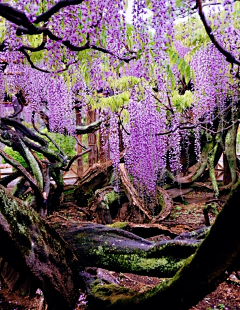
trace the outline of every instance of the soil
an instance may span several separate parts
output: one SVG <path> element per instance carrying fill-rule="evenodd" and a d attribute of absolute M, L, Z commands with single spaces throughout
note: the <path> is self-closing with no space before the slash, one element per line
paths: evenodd
<path fill-rule="evenodd" d="M 203 213 L 203 208 L 209 200 L 213 200 L 212 194 L 200 192 L 191 192 L 179 198 L 175 198 L 174 207 L 169 217 L 160 223 L 169 230 L 172 234 L 180 234 L 186 231 L 191 231 L 199 228 L 205 226 L 205 219 Z M 208 295 L 200 302 L 190 310 L 210 310 L 215 309 L 236 310 L 240 310 L 240 271 L 229 276 L 227 280 L 219 285 L 215 291 Z M 169 280 L 155 277 L 142 276 L 126 273 L 119 273 L 112 271 L 106 271 L 117 281 L 119 285 L 130 288 L 138 292 L 142 292 L 150 289 L 160 283 Z M 23 297 L 18 300 L 17 296 L 14 297 L 7 294 L 6 289 L 2 288 L 0 282 L 0 310 L 16 310 L 35 309 L 34 304 L 41 302 L 41 292 L 38 292 L 35 301 L 31 307 L 26 307 L 28 301 L 27 297 Z M 81 222 L 86 220 L 86 216 L 79 210 L 77 206 L 72 205 L 66 209 L 59 210 L 49 217 L 49 222 L 62 221 L 66 223 L 72 220 Z M 226 197 L 221 197 L 219 201 L 210 203 L 211 207 L 208 213 L 210 222 L 212 224 L 221 208 Z M 83 310 L 87 309 L 85 304 L 86 302 L 84 294 L 80 293 L 79 301 L 75 310 Z M 168 235 L 158 235 L 147 238 L 150 240 L 162 240 L 171 239 Z M 24 298 L 26 303 L 23 302 Z"/>

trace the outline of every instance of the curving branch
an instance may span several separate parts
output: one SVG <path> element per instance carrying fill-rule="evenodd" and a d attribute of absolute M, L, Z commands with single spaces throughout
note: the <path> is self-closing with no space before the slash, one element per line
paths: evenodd
<path fill-rule="evenodd" d="M 45 22 L 49 20 L 49 18 L 59 11 L 62 8 L 72 5 L 76 5 L 80 4 L 85 1 L 83 0 L 62 0 L 60 1 L 54 5 L 49 9 L 45 12 L 38 16 L 36 18 L 34 21 L 35 24 L 39 23 L 43 21 Z"/>
<path fill-rule="evenodd" d="M 20 26 L 16 29 L 16 34 L 19 36 L 26 34 L 35 35 L 43 33 L 43 41 L 38 47 L 34 47 L 23 45 L 18 49 L 25 56 L 31 67 L 42 72 L 47 73 L 51 73 L 51 71 L 46 70 L 39 67 L 35 65 L 32 61 L 30 56 L 27 51 L 31 51 L 34 52 L 42 50 L 46 48 L 47 37 L 54 41 L 61 41 L 62 45 L 73 51 L 83 51 L 88 49 L 92 49 L 115 57 L 119 60 L 128 63 L 132 60 L 136 59 L 136 55 L 129 58 L 121 57 L 117 55 L 111 51 L 101 46 L 91 45 L 88 34 L 86 43 L 82 46 L 76 46 L 72 44 L 69 40 L 64 40 L 61 38 L 54 35 L 52 31 L 46 27 L 37 27 L 32 24 L 34 23 L 37 24 L 44 21 L 44 22 L 48 21 L 50 17 L 56 13 L 62 8 L 72 5 L 80 4 L 85 0 L 60 1 L 53 6 L 48 10 L 42 14 L 36 17 L 36 18 L 32 23 L 27 17 L 25 13 L 19 10 L 14 8 L 7 4 L 0 4 L 0 15 L 16 25 Z M 59 73 L 67 70 L 69 66 L 74 63 L 70 63 L 63 69 L 56 72 Z M 97 28 L 99 21 L 93 26 Z"/>
<path fill-rule="evenodd" d="M 220 44 L 216 39 L 210 26 L 209 25 L 205 15 L 203 11 L 202 3 L 201 0 L 196 0 L 196 5 L 198 8 L 198 12 L 200 17 L 202 21 L 206 31 L 210 39 L 215 46 L 218 50 L 221 53 L 226 57 L 226 61 L 227 61 L 232 64 L 240 65 L 240 61 L 238 60 L 229 52 L 222 46 Z"/>
<path fill-rule="evenodd" d="M 61 170 L 68 171 L 75 160 L 79 158 L 79 157 L 84 155 L 84 154 L 88 153 L 93 149 L 89 148 L 84 151 L 78 154 L 76 154 L 76 155 L 72 157 L 68 164 L 66 168 L 62 168 Z"/>
<path fill-rule="evenodd" d="M 100 126 L 102 121 L 101 120 L 97 120 L 99 121 L 96 121 L 88 125 L 82 126 L 76 126 L 76 134 L 83 134 L 92 133 L 100 129 Z"/>
<path fill-rule="evenodd" d="M 5 160 L 7 162 L 10 164 L 20 172 L 29 182 L 32 188 L 36 195 L 38 203 L 38 205 L 43 205 L 43 198 L 42 193 L 36 181 L 26 169 L 18 162 L 5 153 L 4 151 L 0 149 L 0 154 Z"/>
<path fill-rule="evenodd" d="M 4 3 L 0 3 L 0 15 L 8 20 L 13 23 L 19 26 L 23 26 L 30 30 L 31 31 L 36 31 L 36 27 L 30 22 L 25 13 L 17 9 L 12 7 L 8 4 Z"/>
<path fill-rule="evenodd" d="M 23 175 L 19 172 L 21 171 L 17 171 L 15 172 L 14 172 L 9 175 L 7 175 L 7 176 L 0 179 L 0 185 L 5 186 L 3 187 L 7 187 L 7 185 L 17 178 Z"/>
<path fill-rule="evenodd" d="M 48 143 L 45 140 L 34 133 L 29 129 L 25 126 L 19 121 L 15 119 L 5 118 L 1 118 L 1 122 L 6 125 L 14 127 L 17 132 L 19 132 L 26 137 L 35 141 L 41 145 L 41 146 L 46 147 Z M 10 130 L 10 128 L 6 129 L 9 130 Z"/>
<path fill-rule="evenodd" d="M 47 133 L 42 133 L 44 132 L 38 131 L 40 130 L 36 127 L 34 118 L 35 114 L 35 110 L 34 112 L 33 110 L 31 120 L 33 128 L 41 135 L 42 135 L 48 138 L 48 139 L 57 149 L 64 157 L 68 157 L 66 155 L 61 149 L 58 145 Z"/>

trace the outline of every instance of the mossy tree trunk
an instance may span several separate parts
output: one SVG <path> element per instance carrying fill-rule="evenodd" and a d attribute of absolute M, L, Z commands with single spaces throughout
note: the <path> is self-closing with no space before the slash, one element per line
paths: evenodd
<path fill-rule="evenodd" d="M 94 291 L 97 299 L 105 300 L 100 309 L 108 309 L 121 310 L 119 309 L 132 310 L 139 309 L 139 304 L 142 308 L 146 307 L 157 310 L 160 306 L 162 310 L 174 309 L 187 310 L 198 303 L 205 296 L 211 292 L 224 280 L 228 277 L 229 273 L 233 270 L 235 265 L 239 266 L 240 252 L 240 228 L 239 224 L 240 210 L 239 205 L 235 202 L 240 200 L 240 180 L 234 187 L 231 194 L 222 211 L 218 216 L 209 233 L 194 255 L 190 256 L 185 262 L 184 266 L 179 270 L 173 278 L 166 283 L 159 285 L 145 293 L 135 295 L 134 297 L 126 292 L 119 299 L 114 292 L 114 290 L 111 286 L 111 294 L 108 286 L 108 297 L 103 295 L 104 287 L 101 289 L 97 283 L 92 285 Z"/>
<path fill-rule="evenodd" d="M 0 256 L 5 263 L 7 263 L 9 268 L 13 270 L 15 275 L 11 281 L 10 287 L 14 291 L 18 290 L 22 294 L 22 288 L 27 281 L 32 288 L 41 288 L 47 301 L 49 310 L 69 309 L 73 309 L 77 300 L 78 296 L 79 281 L 78 276 L 77 261 L 76 257 L 56 231 L 49 226 L 35 211 L 28 207 L 20 200 L 12 196 L 5 188 L 0 185 L 0 237 L 1 243 L 0 252 Z"/>
<path fill-rule="evenodd" d="M 91 266 L 97 266 L 121 271 L 125 271 L 162 276 L 172 276 L 176 272 L 175 276 L 166 284 L 158 286 L 146 293 L 134 295 L 122 292 L 121 298 L 109 294 L 108 299 L 102 302 L 101 309 L 105 307 L 113 309 L 139 309 L 139 304 L 155 309 L 160 304 L 162 309 L 188 309 L 213 290 L 219 283 L 225 279 L 240 259 L 240 229 L 238 222 L 240 215 L 240 208 L 236 203 L 240 198 L 240 181 L 235 186 L 226 204 L 206 238 L 199 247 L 199 241 L 183 239 L 152 243 L 122 230 L 91 224 L 84 227 L 80 227 L 74 224 L 65 229 L 61 227 L 56 227 L 68 243 L 71 251 L 55 230 L 51 228 L 39 217 L 35 211 L 29 209 L 19 200 L 11 196 L 4 188 L 0 186 L 0 231 L 1 241 L 3 245 L 0 249 L 0 256 L 11 265 L 13 269 L 28 276 L 36 286 L 42 289 L 46 297 L 50 309 L 68 309 L 73 309 L 77 297 L 78 279 L 78 267 Z M 101 288 L 105 289 L 104 285 L 94 290 L 96 296 L 101 299 Z M 92 288 L 97 287 L 92 282 Z"/>

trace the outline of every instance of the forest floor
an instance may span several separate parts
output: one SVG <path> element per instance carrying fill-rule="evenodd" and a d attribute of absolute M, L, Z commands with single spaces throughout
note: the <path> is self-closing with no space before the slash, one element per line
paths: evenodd
<path fill-rule="evenodd" d="M 163 226 L 171 233 L 176 234 L 180 234 L 187 231 L 191 231 L 205 226 L 205 221 L 203 213 L 203 207 L 206 201 L 210 199 L 212 194 L 191 192 L 179 200 L 174 202 L 174 207 L 169 217 L 160 223 Z M 227 281 L 221 283 L 215 291 L 208 295 L 200 302 L 195 306 L 190 309 L 192 310 L 211 310 L 215 309 L 236 310 L 240 310 L 240 279 L 239 281 L 240 272 L 237 274 L 231 274 Z M 126 273 L 119 273 L 112 271 L 106 271 L 118 281 L 119 285 L 130 288 L 136 291 L 141 292 L 145 291 L 164 281 L 168 280 L 154 277 L 142 276 Z M 56 220 L 60 220 L 66 223 L 72 220 L 81 222 L 81 216 L 79 216 L 79 212 L 75 207 L 71 207 L 66 210 L 60 210 L 54 214 L 49 219 L 50 223 Z M 20 306 L 17 298 L 3 297 L 3 293 L 6 293 L 0 284 L 0 310 L 21 310 L 32 309 L 25 306 Z M 212 224 L 214 221 L 219 208 L 214 206 L 209 213 L 210 224 Z M 156 235 L 147 239 L 157 241 L 171 239 L 168 235 Z M 87 309 L 84 299 L 80 300 L 76 310 L 83 310 Z M 221 200 L 225 200 L 226 197 L 221 197 Z M 38 298 L 39 302 L 41 298 L 39 294 Z M 26 298 L 26 305 L 27 303 L 27 296 Z"/>

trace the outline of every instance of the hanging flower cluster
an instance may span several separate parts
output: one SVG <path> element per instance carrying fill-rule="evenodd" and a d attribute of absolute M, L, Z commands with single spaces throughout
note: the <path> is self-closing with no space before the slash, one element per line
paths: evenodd
<path fill-rule="evenodd" d="M 8 59 L 9 64 L 4 73 L 4 77 L 1 84 L 0 95 L 3 99 L 5 91 L 9 94 L 14 94 L 20 90 L 23 90 L 27 100 L 28 106 L 24 108 L 25 120 L 30 123 L 32 110 L 38 113 L 42 111 L 48 115 L 50 128 L 53 131 L 64 132 L 73 135 L 75 131 L 75 116 L 73 108 L 74 95 L 70 86 L 69 88 L 62 75 L 53 77 L 51 75 L 35 70 L 28 66 L 21 64 L 15 64 L 16 58 Z"/>
<path fill-rule="evenodd" d="M 205 116 L 205 121 L 210 122 L 212 117 L 214 117 L 213 113 L 215 108 L 219 106 L 220 110 L 224 108 L 224 104 L 229 88 L 229 67 L 223 55 L 211 44 L 204 48 L 203 48 L 196 53 L 191 61 L 191 65 L 195 73 L 195 77 L 193 109 L 193 113 L 195 122 L 197 122 L 201 117 Z"/>
<path fill-rule="evenodd" d="M 116 190 L 120 189 L 119 188 L 119 170 L 120 158 L 119 139 L 119 132 L 118 117 L 116 113 L 112 113 L 110 120 L 110 157 L 111 157 L 114 169 L 115 182 Z"/>
<path fill-rule="evenodd" d="M 157 180 L 159 175 L 159 171 L 164 169 L 166 166 L 165 156 L 167 151 L 166 144 L 166 137 L 155 135 L 165 128 L 166 120 L 165 110 L 157 111 L 153 97 L 149 94 L 149 90 L 146 90 L 142 100 L 141 101 L 135 88 L 131 94 L 131 98 L 129 104 L 129 125 L 130 137 L 125 140 L 126 152 L 125 157 L 125 161 L 128 172 L 132 176 L 134 184 L 142 194 L 147 194 L 150 196 L 154 193 Z"/>

